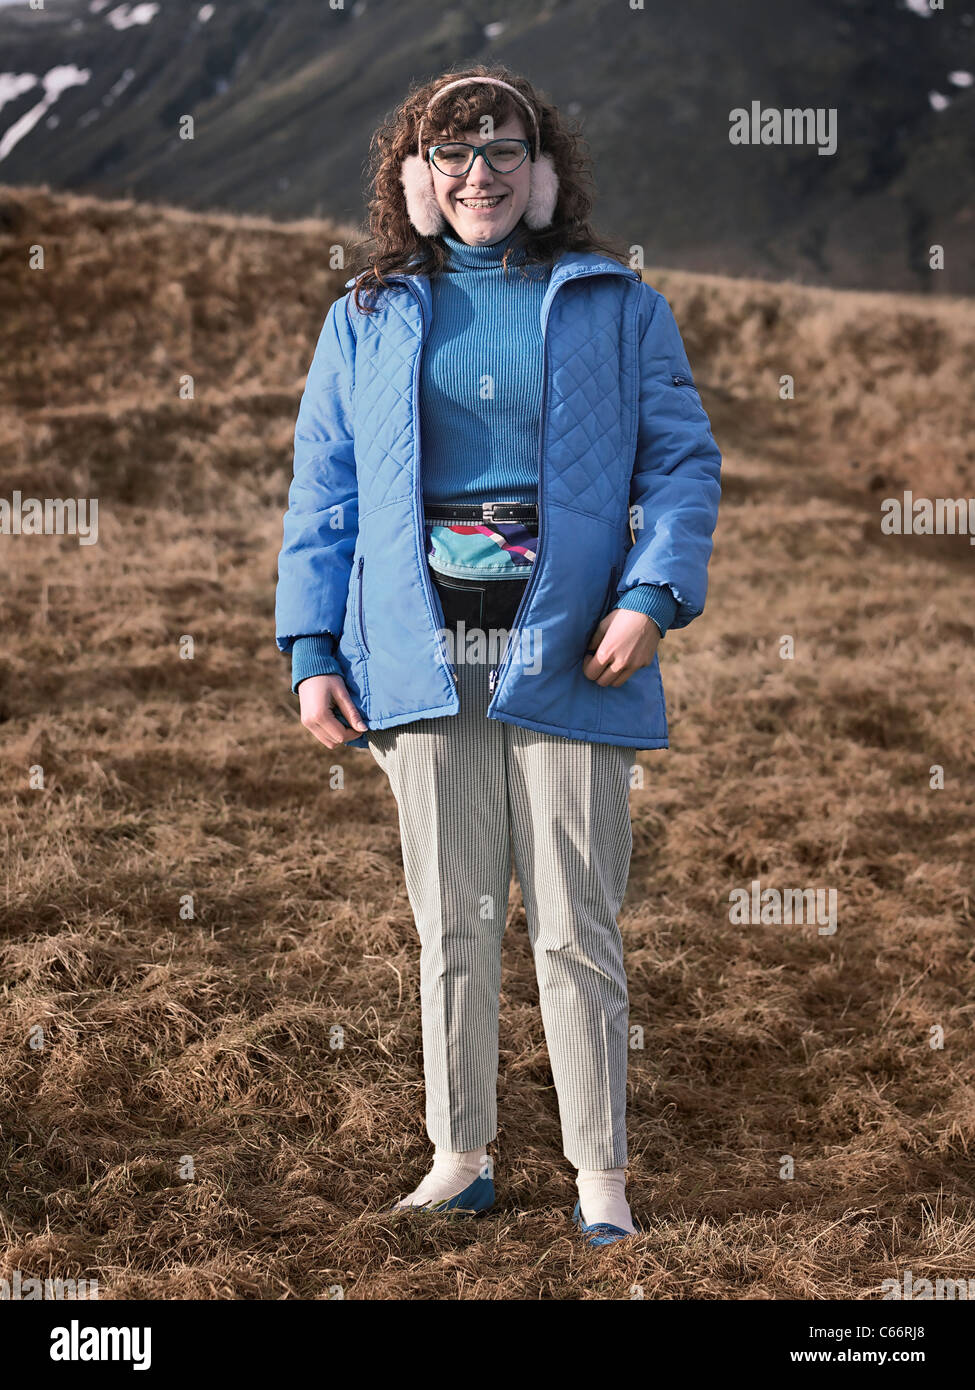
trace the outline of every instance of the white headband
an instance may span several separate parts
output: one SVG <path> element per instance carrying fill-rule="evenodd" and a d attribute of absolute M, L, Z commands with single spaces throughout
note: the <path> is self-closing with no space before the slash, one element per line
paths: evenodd
<path fill-rule="evenodd" d="M 485 83 L 503 87 L 514 95 L 527 111 L 531 119 L 534 138 L 534 151 L 532 158 L 536 160 L 539 154 L 539 131 L 536 116 L 530 104 L 521 92 L 511 85 L 499 79 L 480 76 L 471 76 L 452 81 L 440 88 L 429 101 L 419 124 L 417 153 L 422 158 L 423 154 L 422 135 L 423 122 L 434 104 L 438 101 L 441 95 L 455 87 L 478 83 Z"/>

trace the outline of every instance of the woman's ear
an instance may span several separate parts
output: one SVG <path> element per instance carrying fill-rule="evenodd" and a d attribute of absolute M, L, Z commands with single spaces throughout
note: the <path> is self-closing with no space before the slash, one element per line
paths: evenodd
<path fill-rule="evenodd" d="M 421 235 L 431 237 L 438 235 L 444 229 L 445 219 L 435 196 L 432 171 L 428 161 L 415 153 L 404 158 L 401 171 L 401 182 L 404 188 L 407 212 L 410 222 Z"/>
<path fill-rule="evenodd" d="M 558 195 L 559 182 L 553 159 L 549 154 L 541 154 L 533 164 L 531 170 L 529 198 L 523 215 L 526 225 L 533 230 L 539 230 L 551 224 L 553 219 Z"/>

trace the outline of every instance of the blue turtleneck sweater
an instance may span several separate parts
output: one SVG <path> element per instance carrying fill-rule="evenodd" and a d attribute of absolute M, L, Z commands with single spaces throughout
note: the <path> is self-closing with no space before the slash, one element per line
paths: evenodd
<path fill-rule="evenodd" d="M 420 427 L 423 503 L 475 503 L 487 500 L 537 502 L 538 458 L 542 384 L 542 337 L 540 316 L 552 269 L 549 265 L 518 268 L 519 254 L 513 249 L 506 274 L 501 257 L 517 236 L 517 228 L 494 244 L 468 245 L 447 229 L 441 236 L 450 254 L 448 269 L 431 280 L 432 312 L 420 368 Z"/>
<path fill-rule="evenodd" d="M 541 305 L 549 283 L 550 266 L 528 266 L 529 279 L 517 266 L 517 251 L 511 255 L 507 275 L 500 261 L 518 228 L 491 245 L 468 245 L 448 230 L 441 236 L 451 255 L 447 272 L 432 279 L 433 313 L 421 360 L 419 409 L 422 458 L 421 479 L 424 503 L 476 503 L 487 500 L 536 502 L 542 374 Z M 312 675 L 340 673 L 332 633 L 297 637 L 292 648 L 292 689 Z M 637 585 L 626 592 L 616 606 L 645 612 L 665 634 L 677 610 L 676 600 L 665 586 Z"/>

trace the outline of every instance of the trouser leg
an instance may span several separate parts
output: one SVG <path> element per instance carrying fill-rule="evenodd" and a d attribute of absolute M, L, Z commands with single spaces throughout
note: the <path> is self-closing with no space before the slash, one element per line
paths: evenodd
<path fill-rule="evenodd" d="M 486 664 L 457 663 L 460 713 L 369 733 L 369 749 L 388 777 L 397 802 L 406 885 L 420 940 L 421 1005 L 427 1131 L 435 1147 L 460 1151 L 490 1142 L 497 1134 L 498 1022 L 502 943 L 509 895 L 511 868 L 502 725 L 484 718 L 488 697 Z M 479 622 L 480 597 L 463 600 L 468 618 Z"/>
<path fill-rule="evenodd" d="M 522 890 L 538 980 L 542 1018 L 559 1105 L 564 1155 L 578 1168 L 609 1168 L 624 1165 L 627 1156 L 625 1118 L 628 1030 L 628 997 L 618 916 L 626 888 L 632 844 L 629 804 L 629 769 L 636 760 L 636 749 L 570 739 L 507 725 L 506 742 L 509 800 L 514 860 Z"/>

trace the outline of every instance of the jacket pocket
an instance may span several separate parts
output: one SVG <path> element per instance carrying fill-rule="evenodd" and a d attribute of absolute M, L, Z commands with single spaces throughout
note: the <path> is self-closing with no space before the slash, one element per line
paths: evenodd
<path fill-rule="evenodd" d="M 356 613 L 357 635 L 357 640 L 363 655 L 369 654 L 369 649 L 364 614 L 363 582 L 364 556 L 360 555 L 358 560 L 357 573 Z"/>
<path fill-rule="evenodd" d="M 600 615 L 600 621 L 616 607 L 616 588 L 623 566 L 618 562 L 612 569 Z"/>

